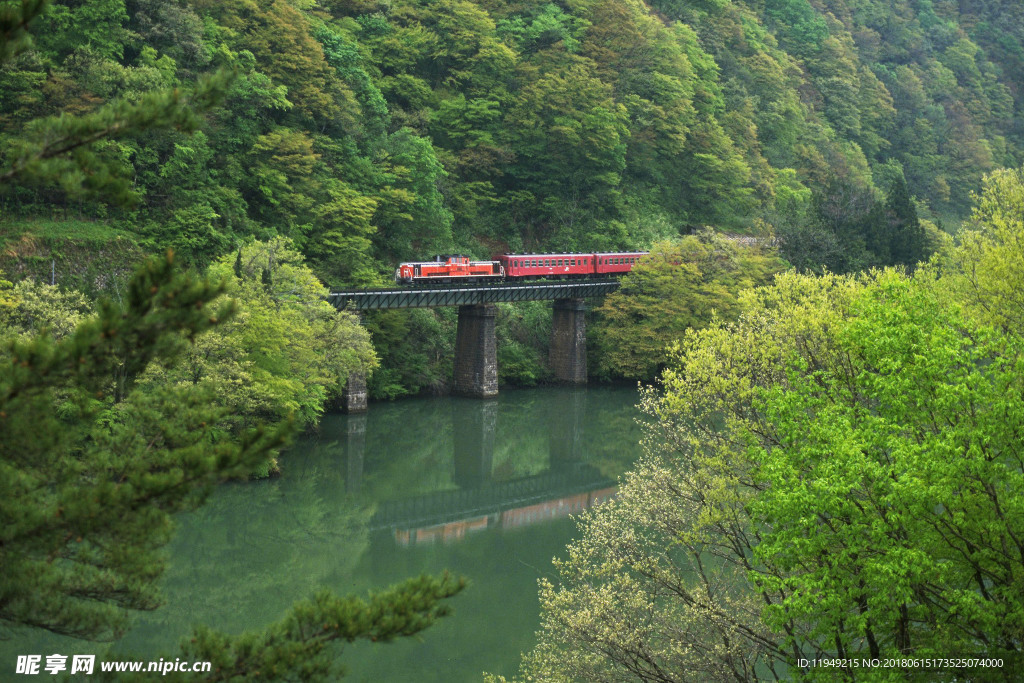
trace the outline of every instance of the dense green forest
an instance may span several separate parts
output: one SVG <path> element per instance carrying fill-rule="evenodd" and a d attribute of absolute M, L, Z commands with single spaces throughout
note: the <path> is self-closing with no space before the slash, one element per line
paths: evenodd
<path fill-rule="evenodd" d="M 724 232 L 775 235 L 790 264 L 846 272 L 872 265 L 917 262 L 942 229 L 956 228 L 985 172 L 1024 161 L 1018 75 L 1024 67 L 1024 9 L 1010 1 L 763 0 L 514 2 L 313 0 L 63 0 L 33 22 L 34 45 L 0 67 L 0 175 L 7 180 L 0 191 L 0 263 L 11 281 L 30 275 L 90 293 L 117 290 L 143 254 L 172 249 L 186 262 L 203 269 L 254 239 L 288 238 L 322 280 L 332 286 L 387 283 L 396 261 L 456 250 L 482 256 L 506 250 L 643 248 L 707 225 Z M 174 89 L 187 93 L 212 74 L 227 75 L 228 92 L 188 129 L 130 130 L 74 152 L 81 163 L 55 183 L 33 179 L 33 170 L 56 162 L 44 117 L 63 115 L 65 123 Z M 439 360 L 453 323 L 447 314 L 420 312 L 367 319 L 382 365 L 370 387 L 380 397 L 443 387 L 447 371 Z M 514 322 L 503 345 L 505 379 L 530 382 L 544 377 L 530 332 L 539 313 L 505 311 Z"/>
<path fill-rule="evenodd" d="M 672 680 L 661 669 L 685 672 L 679 680 L 748 679 L 793 668 L 799 654 L 946 655 L 990 643 L 993 653 L 1018 653 L 1022 639 L 1021 387 L 1024 178 L 1024 145 L 1018 75 L 1024 68 L 1024 6 L 1008 1 L 759 0 L 503 2 L 316 0 L 0 0 L 0 614 L 0 629 L 38 629 L 82 639 L 116 640 L 133 611 L 156 609 L 174 513 L 193 509 L 224 479 L 268 475 L 290 433 L 317 421 L 350 372 L 368 373 L 377 398 L 447 389 L 454 324 L 453 310 L 380 313 L 360 320 L 325 303 L 327 286 L 385 285 L 397 261 L 444 252 L 647 249 L 652 252 L 590 316 L 591 370 L 601 377 L 661 378 L 645 395 L 648 454 L 614 501 L 590 516 L 556 583 L 542 584 L 543 633 L 523 672 L 543 678 Z M 364 598 L 318 594 L 261 631 L 229 636 L 198 625 L 181 654 L 215 662 L 217 678 L 336 679 L 339 645 L 416 635 L 442 615 L 466 582 L 446 574 L 415 579 Z M 543 303 L 499 308 L 499 363 L 503 381 L 542 382 L 550 312 Z"/>
<path fill-rule="evenodd" d="M 892 267 L 849 275 L 784 272 L 769 285 L 744 290 L 735 317 L 679 334 L 658 382 L 643 390 L 643 456 L 625 477 L 614 500 L 582 514 L 580 535 L 554 563 L 559 575 L 540 579 L 542 627 L 516 681 L 658 682 L 1019 681 L 1024 677 L 1024 505 L 1024 409 L 1024 171 L 1002 170 L 986 176 L 970 227 L 912 274 Z M 969 653 L 987 663 L 945 660 L 948 652 Z"/>

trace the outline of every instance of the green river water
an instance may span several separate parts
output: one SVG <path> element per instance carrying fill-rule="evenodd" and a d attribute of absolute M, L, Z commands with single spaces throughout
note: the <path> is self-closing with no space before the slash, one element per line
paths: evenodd
<path fill-rule="evenodd" d="M 537 579 L 553 575 L 552 560 L 578 532 L 571 516 L 612 494 L 616 480 L 639 455 L 638 394 L 634 387 L 504 389 L 498 398 L 486 401 L 455 398 L 417 399 L 371 406 L 366 416 L 326 415 L 316 432 L 301 437 L 281 459 L 284 476 L 266 481 L 222 485 L 200 510 L 180 517 L 164 583 L 166 606 L 138 617 L 131 632 L 114 647 L 127 658 L 152 659 L 174 652 L 176 642 L 195 622 L 234 632 L 276 621 L 293 602 L 324 586 L 344 594 L 382 588 L 411 576 L 447 569 L 470 580 L 469 588 L 451 601 L 454 613 L 417 637 L 392 643 L 347 645 L 342 657 L 350 681 L 480 681 L 483 673 L 515 674 L 521 651 L 531 648 L 539 621 Z M 5 669 L 13 673 L 14 653 L 100 653 L 101 659 L 115 657 L 85 643 L 21 633 L 1 645 Z"/>

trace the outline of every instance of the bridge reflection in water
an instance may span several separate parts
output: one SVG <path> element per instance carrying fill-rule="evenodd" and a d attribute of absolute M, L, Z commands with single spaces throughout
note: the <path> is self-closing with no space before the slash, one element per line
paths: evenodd
<path fill-rule="evenodd" d="M 469 534 L 487 529 L 521 527 L 577 514 L 612 497 L 617 483 L 588 461 L 582 436 L 586 406 L 586 389 L 566 390 L 560 409 L 529 425 L 534 437 L 547 431 L 548 463 L 544 471 L 515 478 L 501 478 L 495 475 L 495 450 L 500 418 L 499 401 L 454 400 L 451 410 L 452 478 L 455 488 L 379 502 L 370 522 L 370 531 L 385 533 L 404 546 L 441 542 L 448 543 L 459 541 Z M 346 492 L 359 492 L 366 446 L 366 415 L 349 415 L 347 426 Z"/>

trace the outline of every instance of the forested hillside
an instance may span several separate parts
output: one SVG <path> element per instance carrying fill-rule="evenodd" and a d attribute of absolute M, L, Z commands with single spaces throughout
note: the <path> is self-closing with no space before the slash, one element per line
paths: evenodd
<path fill-rule="evenodd" d="M 705 225 L 729 232 L 775 232 L 791 264 L 845 271 L 875 264 L 913 263 L 927 251 L 927 229 L 957 227 L 984 172 L 1024 162 L 1020 74 L 1024 68 L 1024 7 L 1012 0 L 654 0 L 575 0 L 528 3 L 499 0 L 62 0 L 31 25 L 36 45 L 0 67 L 0 175 L 8 175 L 26 149 L 45 144 L 46 126 L 25 125 L 44 116 L 83 115 L 105 104 L 168 88 L 188 90 L 203 73 L 234 72 L 226 98 L 205 113 L 199 132 L 187 134 L 168 129 L 101 142 L 86 172 L 68 173 L 59 187 L 30 181 L 30 172 L 0 187 L 2 264 L 10 277 L 63 275 L 61 282 L 90 291 L 108 286 L 124 260 L 171 247 L 186 261 L 203 268 L 251 239 L 290 238 L 323 280 L 332 285 L 387 283 L 396 261 L 457 249 L 482 257 L 504 250 L 641 248 Z M 135 200 L 125 208 L 111 208 L 98 187 Z M 444 324 L 444 319 L 424 314 L 398 326 Z M 378 342 L 389 334 L 387 320 L 370 323 Z M 109 169 L 123 182 L 111 185 Z"/>

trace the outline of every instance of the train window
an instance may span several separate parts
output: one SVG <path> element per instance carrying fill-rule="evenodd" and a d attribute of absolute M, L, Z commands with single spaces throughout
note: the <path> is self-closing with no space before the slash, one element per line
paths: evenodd
<path fill-rule="evenodd" d="M 576 259 L 574 258 L 572 259 L 570 259 L 570 265 L 572 266 L 576 266 Z"/>
<path fill-rule="evenodd" d="M 545 259 L 544 262 L 544 266 L 546 267 L 550 267 L 551 263 L 551 260 L 549 259 Z"/>

